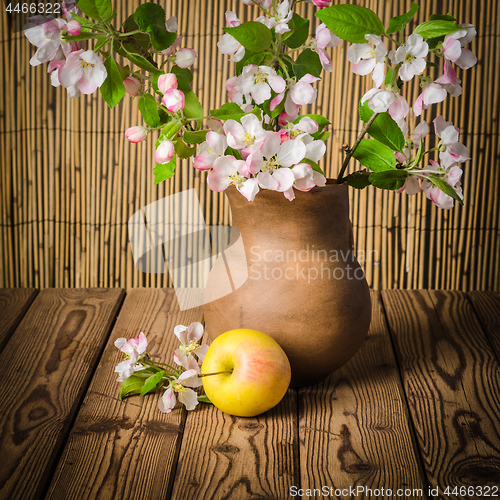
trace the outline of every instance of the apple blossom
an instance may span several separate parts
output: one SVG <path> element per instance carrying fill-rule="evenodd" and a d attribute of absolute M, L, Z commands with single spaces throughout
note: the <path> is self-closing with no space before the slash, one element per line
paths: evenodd
<path fill-rule="evenodd" d="M 435 129 L 436 135 L 441 139 L 440 144 L 441 145 L 439 154 L 442 167 L 447 168 L 456 163 L 462 163 L 470 159 L 469 152 L 466 146 L 459 142 L 459 131 L 458 127 L 455 127 L 451 121 L 446 122 L 442 116 L 438 116 L 433 121 Z"/>
<path fill-rule="evenodd" d="M 172 141 L 167 139 L 161 142 L 157 148 L 155 152 L 155 158 L 156 162 L 160 164 L 164 164 L 170 162 L 174 156 L 175 152 L 175 147 Z"/>
<path fill-rule="evenodd" d="M 161 51 L 161 54 L 165 56 L 170 56 L 175 53 L 175 51 L 179 48 L 182 41 L 183 36 L 181 35 L 176 38 L 176 39 L 173 44 L 169 47 Z M 169 31 L 168 29 L 167 27 L 167 31 Z"/>
<path fill-rule="evenodd" d="M 225 33 L 222 38 L 217 44 L 220 53 L 223 54 L 233 55 L 230 59 L 231 61 L 236 62 L 240 61 L 244 57 L 245 53 L 245 49 L 233 36 L 228 33 Z M 234 27 L 239 26 L 241 22 L 233 11 L 226 11 L 225 15 L 226 21 L 230 27 Z"/>
<path fill-rule="evenodd" d="M 430 82 L 432 83 L 426 83 L 426 79 L 423 79 L 424 88 L 422 92 L 418 97 L 413 106 L 413 109 L 416 116 L 420 116 L 423 110 L 427 109 L 433 104 L 441 102 L 446 98 L 447 92 L 445 88 L 438 83 Z"/>
<path fill-rule="evenodd" d="M 249 114 L 241 117 L 241 124 L 234 120 L 228 119 L 224 125 L 224 132 L 226 133 L 228 146 L 238 150 L 242 150 L 242 154 L 244 159 L 251 153 L 259 150 L 264 140 L 268 134 L 262 127 L 262 122 L 253 114 Z"/>
<path fill-rule="evenodd" d="M 330 47 L 334 47 L 338 45 L 341 40 L 338 36 L 334 34 L 328 29 L 324 23 L 322 23 L 316 28 L 315 39 L 311 48 L 317 50 L 322 66 L 326 71 L 332 72 L 333 69 L 331 60 L 329 56 L 325 50 L 325 48 Z"/>
<path fill-rule="evenodd" d="M 288 121 L 293 121 L 298 114 L 300 106 L 313 103 L 317 96 L 317 89 L 314 89 L 311 84 L 321 79 L 310 74 L 306 74 L 289 89 L 285 103 L 285 112 L 289 117 L 293 117 Z M 281 103 L 286 93 L 282 92 L 272 100 L 270 108 L 272 110 Z"/>
<path fill-rule="evenodd" d="M 80 35 L 81 31 L 81 23 L 75 20 L 72 20 L 67 23 L 66 28 L 68 32 L 72 35 L 76 36 Z"/>
<path fill-rule="evenodd" d="M 234 185 L 240 193 L 244 195 L 249 201 L 253 201 L 259 189 L 257 178 L 248 178 L 241 174 L 240 169 L 246 172 L 247 168 L 246 162 L 240 160 L 236 160 L 233 156 L 221 156 L 214 161 L 213 168 L 207 178 L 207 182 L 209 186 L 213 191 L 220 192 L 224 191 L 229 185 Z"/>
<path fill-rule="evenodd" d="M 260 5 L 263 9 L 267 10 L 268 9 L 272 6 L 272 0 L 241 0 L 244 4 L 252 6 L 256 4 Z"/>
<path fill-rule="evenodd" d="M 295 197 L 293 190 L 294 188 L 303 191 L 308 191 L 317 185 L 322 187 L 326 185 L 326 179 L 324 175 L 314 170 L 309 164 L 303 163 L 299 163 L 290 169 L 294 176 L 294 185 L 284 192 L 285 197 L 291 202 Z"/>
<path fill-rule="evenodd" d="M 476 36 L 476 31 L 472 25 L 461 25 L 462 29 L 446 35 L 441 47 L 444 56 L 448 61 L 455 62 L 460 68 L 465 70 L 470 68 L 477 63 L 477 58 L 470 50 L 462 48 Z"/>
<path fill-rule="evenodd" d="M 270 29 L 274 28 L 277 35 L 278 34 L 283 34 L 291 30 L 290 29 L 287 23 L 292 19 L 293 13 L 290 9 L 289 0 L 284 0 L 276 9 L 276 16 L 269 18 L 262 16 L 256 19 L 257 22 L 260 22 L 267 26 Z"/>
<path fill-rule="evenodd" d="M 457 78 L 455 70 L 449 60 L 444 60 L 444 74 L 439 77 L 434 83 L 438 84 L 454 97 L 456 97 L 462 94 L 461 80 Z"/>
<path fill-rule="evenodd" d="M 307 2 L 316 6 L 322 8 L 330 6 L 332 0 L 306 0 Z"/>
<path fill-rule="evenodd" d="M 175 113 L 183 109 L 185 104 L 185 97 L 183 92 L 179 90 L 174 88 L 169 88 L 165 93 L 162 100 L 163 103 L 169 111 Z"/>
<path fill-rule="evenodd" d="M 172 33 L 176 33 L 178 28 L 178 21 L 176 16 L 173 16 L 168 19 L 167 19 L 165 23 L 165 27 L 167 31 Z"/>
<path fill-rule="evenodd" d="M 123 81 L 127 94 L 134 96 L 138 95 L 141 90 L 142 86 L 141 82 L 136 78 L 131 76 L 129 76 Z"/>
<path fill-rule="evenodd" d="M 421 190 L 419 179 L 417 176 L 412 175 L 406 179 L 404 184 L 401 188 L 396 191 L 399 193 L 406 192 L 406 194 L 412 196 L 420 192 Z"/>
<path fill-rule="evenodd" d="M 72 20 L 72 14 L 76 14 L 76 15 L 81 17 L 82 13 L 80 9 L 78 8 L 76 0 L 63 0 L 60 4 L 65 17 L 70 21 Z"/>
<path fill-rule="evenodd" d="M 271 98 L 271 88 L 275 93 L 280 93 L 284 91 L 286 86 L 286 82 L 281 76 L 277 75 L 273 68 L 265 66 L 248 65 L 243 68 L 242 73 L 235 82 L 234 86 L 236 90 L 244 94 L 250 94 L 256 104 L 261 104 L 265 101 Z"/>
<path fill-rule="evenodd" d="M 60 19 L 52 19 L 39 25 L 32 22 L 27 23 L 24 27 L 24 33 L 31 44 L 35 45 L 38 49 L 30 61 L 31 66 L 35 66 L 56 59 L 64 59 L 62 52 L 59 57 L 56 57 L 61 46 L 60 32 L 62 27 L 67 23 Z"/>
<path fill-rule="evenodd" d="M 144 353 L 148 343 L 146 337 L 142 331 L 139 336 L 128 340 L 124 338 L 118 338 L 114 344 L 119 350 L 127 354 L 127 359 L 119 363 L 115 368 L 115 372 L 119 374 L 117 381 L 122 382 L 131 376 L 135 372 L 144 369 L 144 366 L 139 363 L 140 359 L 140 355 Z"/>
<path fill-rule="evenodd" d="M 385 76 L 385 58 L 387 54 L 387 50 L 380 37 L 368 34 L 364 37 L 376 47 L 374 49 L 369 43 L 357 44 L 352 44 L 347 51 L 347 58 L 353 64 L 351 70 L 358 75 L 367 75 L 373 71 L 372 78 L 375 83 L 377 88 L 381 86 L 384 82 Z"/>
<path fill-rule="evenodd" d="M 178 87 L 177 76 L 172 73 L 166 73 L 159 76 L 157 81 L 159 91 L 164 95 L 168 90 L 173 89 L 177 89 Z"/>
<path fill-rule="evenodd" d="M 142 142 L 145 140 L 147 135 L 149 131 L 149 129 L 143 126 L 136 126 L 128 128 L 125 132 L 125 135 L 128 140 L 133 143 L 137 143 Z"/>
<path fill-rule="evenodd" d="M 390 90 L 384 90 L 376 88 L 370 90 L 362 97 L 361 101 L 362 105 L 368 99 L 368 105 L 371 110 L 377 113 L 388 111 L 392 118 L 397 121 L 407 116 L 409 109 L 408 103 L 406 101 L 401 95 Z"/>
<path fill-rule="evenodd" d="M 428 53 L 429 48 L 427 43 L 424 40 L 421 35 L 414 33 L 408 37 L 406 44 L 401 46 L 395 51 L 393 50 L 389 55 L 391 62 L 397 64 L 402 63 L 398 73 L 402 81 L 409 81 L 416 75 L 420 74 L 426 69 L 426 62 L 424 58 Z"/>
<path fill-rule="evenodd" d="M 178 50 L 176 54 L 172 58 L 177 65 L 181 68 L 187 68 L 193 64 L 198 55 L 196 51 L 192 49 L 188 48 L 185 48 Z"/>
<path fill-rule="evenodd" d="M 219 157 L 224 155 L 227 145 L 227 139 L 225 135 L 214 131 L 209 131 L 206 136 L 206 141 L 199 145 L 196 156 L 194 158 L 194 167 L 202 171 L 210 170 L 213 166 L 214 161 Z"/>
<path fill-rule="evenodd" d="M 174 361 L 179 365 L 187 369 L 194 369 L 199 373 L 198 361 L 196 360 L 195 355 L 201 363 L 208 349 L 208 345 L 200 345 L 199 341 L 202 337 L 204 333 L 204 329 L 202 324 L 198 322 L 193 322 L 188 327 L 181 325 L 179 325 L 174 328 L 174 332 L 181 343 L 180 347 L 174 352 Z"/>
<path fill-rule="evenodd" d="M 445 209 L 451 209 L 454 205 L 454 199 L 442 191 L 436 186 L 434 186 L 429 180 L 423 180 L 421 186 L 422 190 L 428 199 L 429 199 L 440 208 Z M 429 170 L 434 170 L 438 173 L 445 173 L 443 180 L 453 187 L 459 196 L 462 198 L 462 190 L 459 185 L 459 181 L 462 174 L 462 170 L 458 166 L 454 165 L 451 166 L 446 169 L 441 168 L 440 164 L 431 159 L 430 161 L 431 165 L 429 165 L 424 169 Z"/>
<path fill-rule="evenodd" d="M 102 85 L 107 76 L 107 71 L 100 57 L 91 50 L 85 51 L 82 49 L 71 53 L 66 60 L 65 64 L 59 69 L 59 78 L 60 82 L 63 87 L 70 87 L 76 85 L 83 94 L 92 94 L 96 89 Z"/>
<path fill-rule="evenodd" d="M 168 388 L 158 403 L 159 410 L 164 413 L 170 413 L 175 406 L 176 402 L 176 393 L 179 401 L 185 405 L 187 410 L 193 410 L 198 403 L 197 393 L 188 387 L 196 388 L 201 386 L 202 382 L 195 370 L 188 370 L 184 372 L 177 378 L 170 380 Z"/>

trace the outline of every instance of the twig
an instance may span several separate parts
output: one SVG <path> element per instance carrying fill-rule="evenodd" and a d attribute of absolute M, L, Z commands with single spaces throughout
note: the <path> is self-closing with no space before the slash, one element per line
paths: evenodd
<path fill-rule="evenodd" d="M 343 163 L 338 177 L 336 183 L 340 184 L 343 179 L 343 175 L 346 169 L 353 154 L 364 136 L 379 113 L 374 112 L 370 119 L 364 126 L 357 138 L 352 148 L 349 149 Z"/>

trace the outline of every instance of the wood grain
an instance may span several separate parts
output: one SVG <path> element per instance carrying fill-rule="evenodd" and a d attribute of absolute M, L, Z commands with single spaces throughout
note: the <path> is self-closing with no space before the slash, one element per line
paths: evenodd
<path fill-rule="evenodd" d="M 500 292 L 484 291 L 472 291 L 474 292 L 469 292 L 468 297 L 471 302 L 484 330 L 488 337 L 499 360 L 500 360 Z"/>
<path fill-rule="evenodd" d="M 47 495 L 46 500 L 124 499 L 163 500 L 169 496 L 186 415 L 186 411 L 179 406 L 170 415 L 159 412 L 157 405 L 160 394 L 150 395 L 144 398 L 138 396 L 119 401 L 118 396 L 120 387 L 113 369 L 124 357 L 114 345 L 114 341 L 119 337 L 131 338 L 143 331 L 149 340 L 147 351 L 158 361 L 169 363 L 179 343 L 172 330 L 178 324 L 188 324 L 202 319 L 201 307 L 180 312 L 173 289 L 133 289 L 128 294 L 79 413 Z"/>
<path fill-rule="evenodd" d="M 38 291 L 34 289 L 24 288 L 2 288 L 0 291 L 0 353 L 36 296 Z"/>
<path fill-rule="evenodd" d="M 0 500 L 29 500 L 41 497 L 66 437 L 71 422 L 81 401 L 123 296 L 123 291 L 119 289 L 97 289 L 77 290 L 47 289 L 41 291 L 24 317 L 0 356 L 0 378 L 2 385 L 0 396 L 0 448 L 4 461 L 0 471 Z"/>
<path fill-rule="evenodd" d="M 345 365 L 316 386 L 299 389 L 299 420 L 301 488 L 306 489 L 320 488 L 325 485 L 335 489 L 343 489 L 360 486 L 373 489 L 392 489 L 394 496 L 398 488 L 420 489 L 424 487 L 424 475 L 419 466 L 411 431 L 409 426 L 407 410 L 398 370 L 378 292 L 372 292 L 372 321 L 368 337 L 358 353 Z M 355 498 L 371 498 L 368 494 L 363 494 Z M 393 498 L 381 493 L 377 498 Z"/>
<path fill-rule="evenodd" d="M 172 500 L 183 500 L 190 498 L 201 500 L 252 499 L 277 499 L 288 498 L 291 486 L 299 484 L 297 427 L 297 413 L 296 389 L 289 389 L 283 400 L 273 409 L 257 417 L 245 418 L 231 416 L 210 405 L 203 405 L 195 411 L 188 413 L 173 490 Z"/>
<path fill-rule="evenodd" d="M 402 375 L 411 415 L 429 484 L 442 490 L 448 486 L 474 486 L 497 485 L 500 473 L 500 366 L 465 294 L 460 292 L 415 291 L 383 291 L 382 296 Z M 447 498 L 459 500 L 464 496 L 450 494 Z"/>

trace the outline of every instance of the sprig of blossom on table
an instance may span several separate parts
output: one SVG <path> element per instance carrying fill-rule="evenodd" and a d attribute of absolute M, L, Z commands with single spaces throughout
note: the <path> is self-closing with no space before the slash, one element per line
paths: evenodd
<path fill-rule="evenodd" d="M 174 352 L 174 362 L 177 367 L 155 361 L 150 354 L 146 352 L 148 342 L 145 335 L 142 331 L 139 336 L 131 339 L 120 338 L 115 341 L 115 346 L 126 355 L 126 359 L 121 362 L 116 366 L 115 371 L 118 375 L 117 381 L 122 383 L 119 396 L 121 401 L 124 397 L 136 394 L 145 395 L 162 389 L 166 389 L 158 404 L 160 411 L 170 413 L 175 406 L 177 398 L 189 410 L 193 410 L 197 405 L 199 401 L 210 402 L 204 394 L 200 396 L 192 389 L 202 386 L 200 367 L 209 346 L 199 344 L 204 332 L 204 326 L 197 321 L 187 326 L 179 325 L 174 328 L 174 332 L 180 342 L 180 347 Z"/>
<path fill-rule="evenodd" d="M 162 7 L 152 3 L 144 3 L 117 29 L 110 24 L 116 15 L 110 0 L 79 0 L 78 7 L 95 22 L 84 18 L 74 3 L 63 3 L 64 19 L 33 17 L 25 28 L 25 34 L 38 49 L 31 61 L 33 65 L 48 63 L 52 84 L 65 86 L 71 98 L 98 89 L 111 108 L 119 103 L 126 93 L 136 97 L 145 124 L 130 127 L 125 135 L 133 143 L 144 141 L 152 129 L 161 131 L 156 146 L 155 184 L 173 176 L 177 158 L 194 158 L 194 168 L 208 172 L 207 181 L 211 189 L 220 192 L 232 185 L 251 202 L 262 188 L 282 192 L 287 199 L 294 200 L 294 190 L 308 191 L 327 182 L 319 164 L 326 151 L 328 119 L 320 115 L 300 114 L 302 108 L 316 101 L 322 71 L 332 71 L 331 49 L 344 40 L 351 43 L 346 53 L 355 74 L 371 76 L 375 86 L 362 97 L 359 108 L 363 127 L 355 143 L 344 147 L 345 157 L 337 179 L 359 189 L 371 185 L 412 195 L 421 191 L 440 208 L 451 208 L 456 200 L 462 203 L 461 164 L 470 159 L 469 151 L 459 140 L 459 129 L 442 116 L 435 119 L 433 128 L 438 139 L 436 146 L 426 151 L 423 138 L 431 128 L 424 120 L 414 123 L 423 111 L 451 96 L 459 96 L 463 91 L 455 68 L 470 69 L 478 60 L 465 46 L 477 35 L 472 24 L 459 24 L 451 15 L 433 15 L 404 39 L 403 32 L 419 8 L 414 2 L 409 12 L 391 19 L 387 29 L 372 10 L 356 5 L 346 4 L 330 6 L 332 0 L 306 0 L 321 9 L 315 15 L 322 21 L 313 34 L 309 33 L 310 22 L 292 11 L 296 0 L 241 0 L 248 5 L 258 5 L 260 13 L 256 20 L 242 23 L 234 12 L 226 12 L 227 27 L 218 45 L 219 51 L 236 64 L 235 73 L 225 84 L 229 101 L 205 116 L 201 104 L 190 86 L 194 76 L 189 69 L 197 57 L 195 50 L 182 46 L 182 37 L 177 35 L 177 18 L 167 19 Z M 408 103 L 401 93 L 403 85 L 418 77 L 422 91 L 414 103 Z M 442 60 L 441 76 L 434 80 L 425 74 L 427 67 L 436 65 L 427 59 L 432 53 Z M 364 167 L 344 176 L 352 156 Z M 114 59 L 119 54 L 133 65 L 120 66 Z M 85 51 L 80 45 L 90 39 L 94 40 L 93 48 Z M 431 153 L 437 154 L 421 167 L 424 156 Z"/>

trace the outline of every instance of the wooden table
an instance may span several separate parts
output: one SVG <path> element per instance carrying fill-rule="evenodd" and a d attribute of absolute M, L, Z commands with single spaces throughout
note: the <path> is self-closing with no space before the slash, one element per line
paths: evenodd
<path fill-rule="evenodd" d="M 51 500 L 120 499 L 279 499 L 312 496 L 319 498 L 438 498 L 462 499 L 499 498 L 500 477 L 500 292 L 392 291 L 372 292 L 373 316 L 369 337 L 356 357 L 318 386 L 290 390 L 276 408 L 256 418 L 234 418 L 205 403 L 190 413 L 179 407 L 166 416 L 157 410 L 158 394 L 119 401 L 114 367 L 123 357 L 113 344 L 117 337 L 131 338 L 144 330 L 150 341 L 148 351 L 169 361 L 177 344 L 173 326 L 202 320 L 201 308 L 180 312 L 172 289 L 135 289 L 126 294 L 121 289 L 8 289 L 0 290 L 0 447 L 1 451 L 0 496 L 2 500 L 45 498 Z"/>

